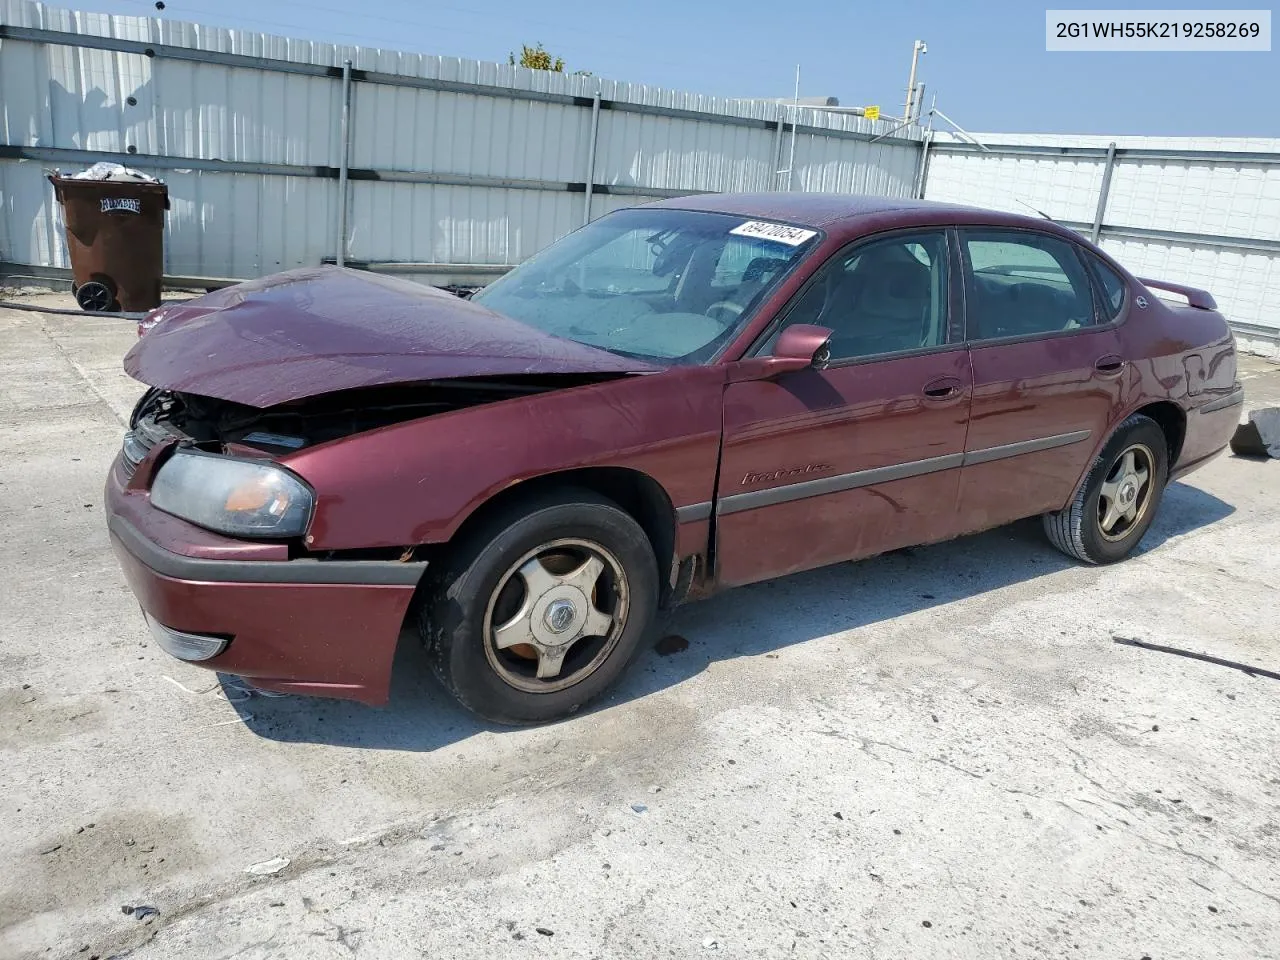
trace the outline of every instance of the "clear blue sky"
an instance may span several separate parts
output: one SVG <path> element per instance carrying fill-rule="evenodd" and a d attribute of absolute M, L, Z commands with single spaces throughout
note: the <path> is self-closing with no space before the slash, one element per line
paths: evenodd
<path fill-rule="evenodd" d="M 1044 10 L 1071 4 L 1001 0 L 973 3 L 939 0 L 794 0 L 702 0 L 645 0 L 641 2 L 490 0 L 317 0 L 167 0 L 163 17 L 322 40 L 488 60 L 502 60 L 522 43 L 540 43 L 565 59 L 569 70 L 584 69 L 605 77 L 725 96 L 791 96 L 796 63 L 801 65 L 801 95 L 835 95 L 844 105 L 880 104 L 888 112 L 901 113 L 913 39 L 923 39 L 930 45 L 919 75 L 944 112 L 973 131 L 1280 137 L 1280 53 L 1047 53 L 1044 48 Z M 152 0 L 54 0 L 55 5 L 135 15 L 155 14 Z M 1267 2 L 1157 2 L 1147 6 L 1208 9 L 1263 8 Z M 1139 5 L 1111 0 L 1114 7 Z M 1098 0 L 1078 7 L 1106 6 Z"/>

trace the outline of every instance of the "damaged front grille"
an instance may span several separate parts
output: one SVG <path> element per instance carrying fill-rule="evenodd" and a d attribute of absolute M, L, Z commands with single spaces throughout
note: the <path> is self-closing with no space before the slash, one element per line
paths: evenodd
<path fill-rule="evenodd" d="M 171 398 L 165 393 L 154 388 L 147 391 L 135 407 L 130 420 L 130 429 L 125 433 L 122 444 L 122 465 L 126 477 L 131 478 L 142 461 L 158 443 L 167 438 L 178 435 L 167 423 L 172 404 Z"/>
<path fill-rule="evenodd" d="M 141 462 L 159 441 L 171 435 L 163 426 L 148 418 L 142 418 L 124 436 L 122 447 L 124 475 L 131 478 Z"/>

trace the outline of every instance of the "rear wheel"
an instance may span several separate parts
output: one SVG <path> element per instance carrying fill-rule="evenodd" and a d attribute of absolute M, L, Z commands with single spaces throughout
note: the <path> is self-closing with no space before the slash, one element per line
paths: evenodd
<path fill-rule="evenodd" d="M 1066 554 L 1089 563 L 1102 564 L 1118 561 L 1126 556 L 1136 547 L 1151 525 L 1161 500 L 1168 476 L 1168 446 L 1163 430 L 1147 416 L 1135 414 L 1123 422 L 1099 454 L 1071 504 L 1064 510 L 1043 515 L 1044 527 L 1051 542 Z"/>
<path fill-rule="evenodd" d="M 456 547 L 437 580 L 433 600 L 424 605 L 420 626 L 435 673 L 464 706 L 489 719 L 514 724 L 553 720 L 571 714 L 609 687 L 635 655 L 655 616 L 658 594 L 657 564 L 647 537 L 636 521 L 609 500 L 584 489 L 550 494 L 527 506 L 495 516 Z"/>

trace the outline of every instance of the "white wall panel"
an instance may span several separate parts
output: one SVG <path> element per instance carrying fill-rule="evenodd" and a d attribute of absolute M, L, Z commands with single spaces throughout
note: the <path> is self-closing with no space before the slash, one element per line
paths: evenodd
<path fill-rule="evenodd" d="M 67 266 L 62 223 L 51 185 L 45 180 L 45 171 L 39 163 L 31 161 L 0 162 L 0 259 L 21 264 Z"/>
<path fill-rule="evenodd" d="M 1000 154 L 1001 145 L 1105 149 L 1113 141 L 1119 148 L 1210 152 L 1206 157 L 1158 158 L 1119 155 L 1115 163 L 1103 224 L 1102 245 L 1134 274 L 1208 288 L 1229 320 L 1280 331 L 1280 251 L 1234 247 L 1230 240 L 1280 242 L 1280 157 L 1265 160 L 1234 155 L 1280 152 L 1280 139 L 1081 137 L 1040 135 L 976 134 L 977 139 L 990 146 L 992 153 L 935 151 L 930 154 L 926 193 L 928 199 L 969 204 L 1027 214 L 1026 203 L 1057 219 L 1076 222 L 1085 230 L 1094 220 L 1105 161 L 1100 157 Z M 1184 236 L 1141 238 L 1123 235 L 1124 227 Z"/>
<path fill-rule="evenodd" d="M 361 82 L 353 84 L 351 165 L 362 170 L 543 182 L 553 190 L 353 179 L 348 196 L 348 255 L 355 260 L 508 264 L 518 262 L 582 223 L 584 196 L 565 185 L 586 180 L 593 95 L 601 95 L 594 182 L 661 192 L 769 190 L 786 186 L 792 135 L 777 136 L 776 122 L 798 115 L 786 104 L 731 100 L 597 78 L 526 70 L 508 65 L 315 42 L 159 19 L 81 13 L 19 0 L 0 0 L 0 22 L 15 25 L 337 68 L 349 57 L 358 70 L 487 86 L 496 96 Z M 136 153 L 164 157 L 333 168 L 340 163 L 341 83 L 337 78 L 6 39 L 0 43 L 0 137 L 5 145 Z M 171 187 L 165 265 L 168 273 L 247 277 L 319 261 L 336 253 L 337 182 L 328 177 L 156 169 Z M 995 153 L 932 152 L 927 197 L 1025 213 L 1033 206 L 1056 218 L 1086 224 L 1093 220 L 1104 165 L 1097 158 L 1001 155 L 999 144 L 1209 150 L 1226 159 L 1241 151 L 1280 152 L 1278 140 L 977 134 Z M 1123 159 L 1115 168 L 1105 222 L 1110 226 L 1280 241 L 1280 163 Z M 918 145 L 865 140 L 891 130 L 889 123 L 801 109 L 790 185 L 796 190 L 908 196 L 920 163 Z M 1107 247 L 1137 272 L 1206 286 L 1237 321 L 1279 328 L 1280 256 L 1207 242 L 1139 240 L 1104 234 Z M 0 260 L 67 266 L 61 220 L 40 161 L 0 160 Z M 591 216 L 644 202 L 650 197 L 596 193 Z M 551 103 L 503 94 L 530 91 L 580 98 L 577 104 Z M 609 101 L 701 115 L 674 116 L 609 109 Z"/>
<path fill-rule="evenodd" d="M 1280 163 L 1244 163 L 1240 164 L 1128 159 L 1115 167 L 1105 222 L 1110 224 L 1280 241 Z"/>
<path fill-rule="evenodd" d="M 515 264 L 580 225 L 583 195 L 566 192 L 484 188 L 385 182 L 358 182 L 353 184 L 350 255 L 355 260 L 436 263 Z"/>
<path fill-rule="evenodd" d="M 926 192 L 927 199 L 978 206 L 1034 216 L 1033 208 L 1055 219 L 1091 222 L 1094 216 L 1105 163 L 1100 159 L 1057 158 L 976 153 L 957 153 L 937 151 L 929 156 Z"/>
<path fill-rule="evenodd" d="M 1229 320 L 1275 328 L 1280 309 L 1280 257 L 1264 253 L 1144 240 L 1111 238 L 1103 240 L 1102 247 L 1136 275 L 1182 283 L 1211 291 Z"/>
<path fill-rule="evenodd" d="M 905 197 L 911 195 L 919 161 L 919 148 L 843 140 L 802 133 L 796 139 L 794 189 L 809 192 L 828 192 L 884 195 Z M 782 168 L 786 167 L 790 157 L 789 139 L 784 136 Z"/>
<path fill-rule="evenodd" d="M 772 169 L 775 134 L 771 130 L 609 110 L 601 111 L 596 161 L 596 182 L 608 185 L 642 186 L 668 190 L 699 192 L 748 191 L 766 189 Z"/>
<path fill-rule="evenodd" d="M 160 19 L 81 13 L 18 0 L 0 0 L 0 18 L 5 24 L 339 68 L 348 57 L 356 69 L 493 87 L 495 96 L 363 82 L 353 84 L 351 165 L 359 170 L 541 182 L 551 190 L 352 179 L 348 199 L 349 257 L 354 260 L 511 264 L 582 224 L 584 197 L 567 186 L 586 181 L 591 121 L 590 99 L 598 93 L 607 103 L 600 112 L 594 182 L 661 192 L 762 191 L 776 186 L 777 119 L 791 108 L 768 102 L 736 101 L 590 77 L 525 70 L 509 65 L 312 42 Z M 341 80 L 251 67 L 17 40 L 0 41 L 0 133 L 7 145 L 137 154 L 132 164 L 148 170 L 146 156 L 332 168 L 340 164 Z M 166 271 L 175 274 L 250 277 L 335 255 L 337 186 L 334 179 L 174 168 L 173 162 L 150 171 L 168 181 L 172 208 L 167 222 Z M 807 133 L 798 137 L 796 188 L 905 195 L 911 188 L 918 148 Z M 0 161 L 1 259 L 67 267 L 60 216 L 35 162 Z M 889 132 L 889 123 L 801 110 L 802 124 L 866 135 Z M 592 210 L 594 216 L 653 197 L 597 194 Z M 576 105 L 503 96 L 508 89 L 577 97 Z M 609 108 L 608 101 L 704 115 L 664 116 Z M 721 122 L 720 117 L 751 119 L 754 125 Z"/>

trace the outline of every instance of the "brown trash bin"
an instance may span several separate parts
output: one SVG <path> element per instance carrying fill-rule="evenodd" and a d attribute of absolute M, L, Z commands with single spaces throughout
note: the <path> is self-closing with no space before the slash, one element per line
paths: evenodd
<path fill-rule="evenodd" d="M 163 239 L 164 213 L 169 207 L 167 186 L 160 182 L 75 179 L 54 174 L 48 177 L 63 208 L 67 240 L 73 274 L 73 292 L 82 309 L 90 311 L 144 311 L 160 306 L 163 268 Z"/>

